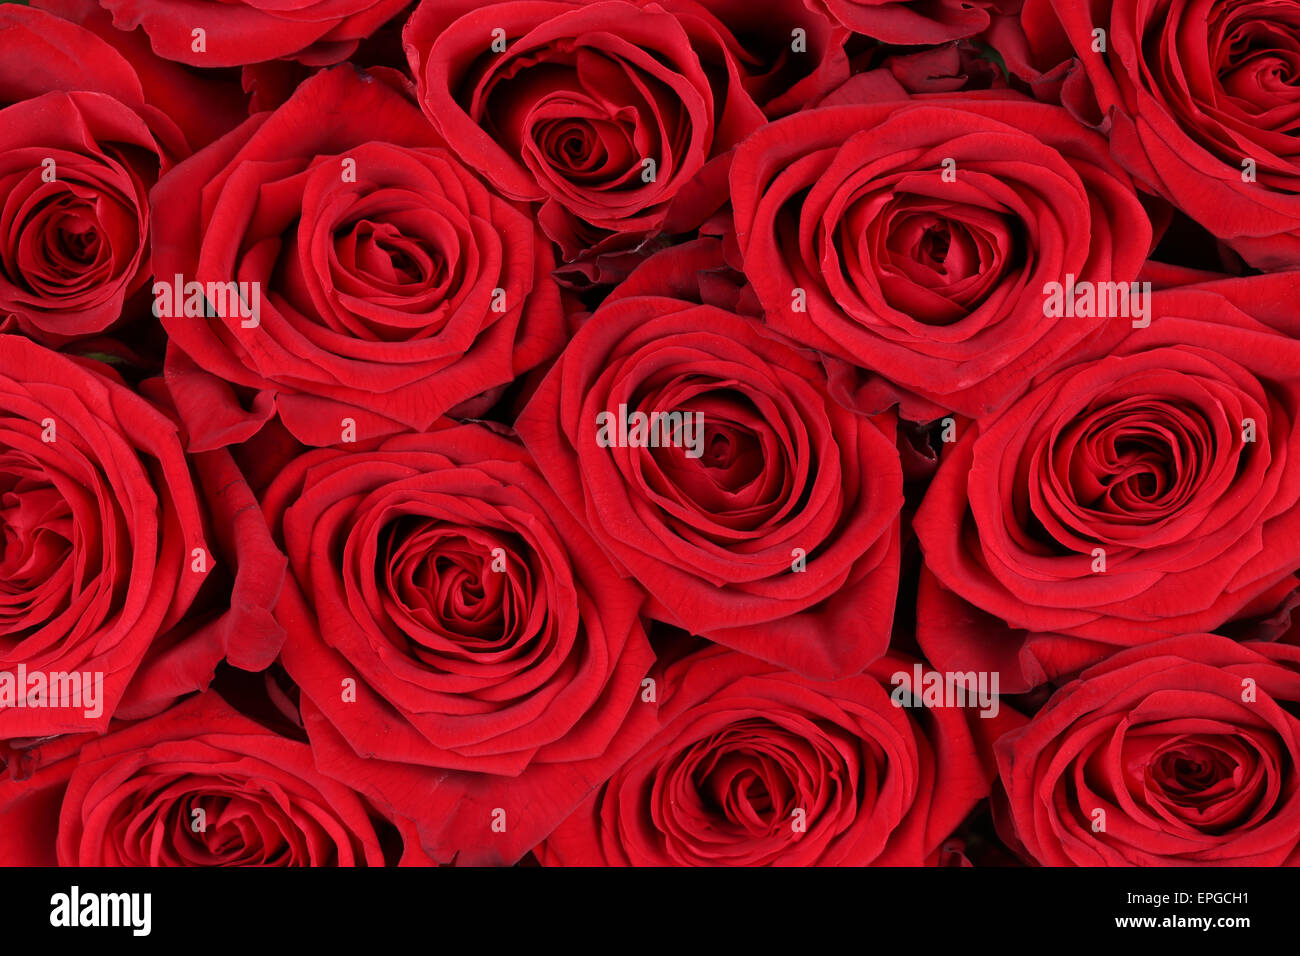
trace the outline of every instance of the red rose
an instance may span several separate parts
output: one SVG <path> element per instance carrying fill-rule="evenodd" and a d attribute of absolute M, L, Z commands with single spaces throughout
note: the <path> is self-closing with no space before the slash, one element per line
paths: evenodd
<path fill-rule="evenodd" d="M 819 364 L 766 332 L 760 323 L 714 307 L 644 294 L 608 300 L 575 336 L 519 417 L 517 428 L 548 480 L 623 572 L 637 580 L 654 599 L 647 613 L 683 629 L 812 677 L 829 678 L 854 674 L 887 650 L 898 575 L 902 475 L 892 416 L 862 417 L 833 402 Z"/>
<path fill-rule="evenodd" d="M 1145 189 L 1166 198 L 1260 269 L 1289 268 L 1300 263 L 1300 148 L 1295 137 L 1300 94 L 1293 81 L 1296 65 L 1295 35 L 1300 26 L 1300 13 L 1290 5 L 1247 0 L 1221 0 L 1195 5 L 1179 0 L 1081 5 L 1070 0 L 1028 0 L 1015 24 L 1003 23 L 992 39 L 1006 53 L 1009 67 L 1045 95 L 1059 97 L 1079 116 L 1107 128 L 1114 155 Z"/>
<path fill-rule="evenodd" d="M 326 445 L 427 427 L 449 407 L 511 380 L 558 349 L 564 327 L 549 247 L 519 207 L 494 195 L 455 157 L 443 148 L 416 107 L 388 83 L 398 81 L 388 70 L 365 75 L 343 66 L 307 79 L 283 108 L 257 116 L 168 175 L 157 187 L 157 293 L 168 336 L 167 376 L 194 451 L 246 440 L 277 412 L 293 435 L 307 444 Z M 207 290 L 208 315 L 197 315 L 191 286 Z"/>
<path fill-rule="evenodd" d="M 766 322 L 779 332 L 829 355 L 837 386 L 870 411 L 901 400 L 903 416 L 928 421 L 950 410 L 974 416 L 995 409 L 1024 387 L 1030 375 L 1047 367 L 1110 320 L 1105 314 L 1053 319 L 1045 309 L 1047 283 L 1134 281 L 1149 249 L 1152 229 L 1127 176 L 1109 159 L 1105 139 L 1082 128 L 1064 111 L 1006 94 L 991 93 L 811 109 L 765 126 L 739 148 L 730 174 L 737 235 L 747 274 L 766 310 Z M 853 365 L 881 376 L 854 382 Z"/>
<path fill-rule="evenodd" d="M 922 583 L 918 635 L 930 661 L 949 669 L 1006 669 L 1009 691 L 1077 670 L 1117 649 L 1170 635 L 1210 629 L 1281 603 L 1294 588 L 1300 551 L 1300 313 L 1295 306 L 1299 279 L 1293 274 L 1235 280 L 1156 293 L 1150 328 L 1130 329 L 1122 341 L 1099 341 L 1070 367 L 1047 377 L 1002 412 L 964 428 L 946 454 L 913 522 L 929 568 L 941 589 Z M 953 595 L 992 615 L 967 614 Z M 998 620 L 1022 632 L 1008 633 Z"/>
<path fill-rule="evenodd" d="M 292 3 L 266 0 L 100 0 L 112 15 L 115 26 L 123 31 L 143 27 L 155 51 L 164 58 L 199 67 L 239 66 L 288 56 L 314 66 L 336 63 L 349 57 L 363 40 L 407 6 L 411 0 L 296 0 Z"/>
<path fill-rule="evenodd" d="M 183 621 L 218 559 L 174 422 L 96 364 L 74 361 L 16 336 L 0 336 L 0 616 L 0 739 L 104 728 L 122 707 L 139 716 L 207 683 L 218 660 L 232 652 L 239 666 L 265 668 L 275 656 L 279 636 L 257 628 L 253 612 Z M 244 527 L 245 576 L 236 587 L 238 595 L 248 594 L 257 530 Z M 275 556 L 266 556 L 255 572 L 274 582 Z M 229 520 L 232 513 L 219 506 L 214 512 Z M 235 490 L 226 476 L 227 496 Z"/>
<path fill-rule="evenodd" d="M 279 735 L 238 713 L 216 694 L 207 692 L 149 720 L 118 728 L 99 739 L 67 738 L 36 748 L 24 773 L 0 775 L 0 817 L 7 831 L 41 836 L 0 846 L 0 862 L 12 865 L 133 866 L 374 866 L 386 863 L 381 835 L 388 828 L 355 792 L 316 771 L 308 745 Z M 412 839 L 408 821 L 393 820 L 406 845 L 399 858 L 403 865 L 430 863 Z"/>
<path fill-rule="evenodd" d="M 999 823 L 1006 839 L 1034 861 L 1049 866 L 1300 865 L 1300 794 L 1296 785 L 1300 737 L 1300 649 L 1280 644 L 1235 642 L 1212 634 L 1191 634 L 1127 650 L 1094 667 L 1057 692 L 1030 722 L 1000 738 L 996 745 L 1001 785 L 1006 788 Z"/>
<path fill-rule="evenodd" d="M 634 586 L 620 579 L 548 487 L 518 444 L 481 425 L 468 425 L 390 439 L 370 452 L 317 451 L 298 458 L 266 493 L 265 514 L 281 533 L 297 585 L 287 587 L 276 614 L 288 633 L 282 663 L 304 693 L 303 711 L 321 769 L 346 781 L 360 781 L 376 803 L 416 820 L 425 846 L 441 862 L 512 863 L 528 851 L 628 754 L 654 720 L 655 707 L 638 699 L 653 657 L 637 614 L 643 597 Z"/>
<path fill-rule="evenodd" d="M 104 331 L 140 308 L 150 270 L 150 190 L 160 173 L 188 154 L 193 140 L 217 133 L 230 101 L 217 94 L 211 101 L 212 122 L 177 122 L 185 114 L 159 90 L 164 74 L 175 95 L 195 99 L 198 92 L 217 93 L 219 85 L 172 75 L 148 56 L 126 56 L 87 29 L 40 11 L 5 4 L 0 9 L 0 190 L 7 199 L 0 209 L 0 331 L 17 331 L 53 345 Z"/>
<path fill-rule="evenodd" d="M 541 203 L 538 220 L 568 261 L 583 260 L 578 268 L 590 282 L 620 277 L 625 267 L 609 263 L 653 235 L 692 230 L 725 202 L 726 151 L 765 119 L 742 83 L 739 45 L 721 23 L 693 0 L 641 4 L 619 0 L 479 4 L 476 0 L 427 0 L 416 10 L 404 35 L 423 110 L 454 151 L 513 198 Z"/>
<path fill-rule="evenodd" d="M 906 709 L 890 699 L 899 673 L 910 679 L 916 662 L 894 655 L 880 659 L 863 675 L 832 682 L 814 682 L 723 648 L 712 648 L 678 661 L 663 674 L 662 730 L 544 842 L 536 854 L 544 864 L 571 866 L 861 865 L 916 866 L 938 863 L 940 846 L 987 791 L 993 774 L 988 745 L 991 729 L 1017 719 L 1013 715 L 986 721 L 961 708 Z"/>

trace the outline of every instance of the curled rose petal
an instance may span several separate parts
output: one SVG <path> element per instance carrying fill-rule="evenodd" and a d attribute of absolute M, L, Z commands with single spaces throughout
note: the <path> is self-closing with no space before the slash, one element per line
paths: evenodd
<path fill-rule="evenodd" d="M 239 0 L 230 3 L 213 0 L 103 0 L 103 6 L 112 14 L 115 27 L 126 31 L 142 26 L 158 56 L 195 66 L 209 68 L 250 64 L 289 56 L 313 66 L 336 63 L 352 55 L 359 43 L 405 7 L 410 0 L 305 0 L 288 4 L 274 0 Z"/>

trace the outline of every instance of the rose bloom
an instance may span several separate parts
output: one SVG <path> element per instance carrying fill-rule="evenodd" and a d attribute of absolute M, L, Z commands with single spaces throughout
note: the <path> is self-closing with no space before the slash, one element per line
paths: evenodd
<path fill-rule="evenodd" d="M 1022 688 L 1077 670 L 1115 650 L 1175 634 L 1210 630 L 1280 605 L 1295 588 L 1300 558 L 1300 311 L 1296 311 L 1297 276 L 1287 274 L 1219 282 L 1156 293 L 1150 328 L 1115 330 L 998 414 L 963 427 L 949 446 L 913 523 L 933 580 L 923 576 L 918 609 L 918 635 L 927 657 L 941 669 L 1003 669 L 1005 689 Z M 963 610 L 963 600 L 986 614 Z"/>
<path fill-rule="evenodd" d="M 662 621 L 809 676 L 827 679 L 854 674 L 887 650 L 898 575 L 902 474 L 892 415 L 864 418 L 833 401 L 821 365 L 769 333 L 760 323 L 720 308 L 648 292 L 638 272 L 629 281 L 636 291 L 609 298 L 574 337 L 520 415 L 516 428 L 558 495 L 625 575 L 635 578 L 653 598 L 646 613 Z M 631 416 L 679 415 L 683 431 L 665 443 L 632 442 Z M 699 254 L 696 245 L 652 259 L 643 268 L 669 281 L 675 272 L 659 262 L 681 265 Z M 620 438 L 619 415 L 629 415 L 629 441 Z M 698 425 L 693 438 L 686 434 L 687 417 Z M 613 423 L 602 441 L 601 421 Z"/>
<path fill-rule="evenodd" d="M 295 460 L 265 494 L 265 515 L 280 534 L 294 574 L 275 612 L 288 634 L 281 660 L 304 694 L 303 712 L 321 770 L 345 781 L 359 781 L 375 804 L 416 820 L 423 844 L 439 862 L 510 864 L 525 854 L 634 748 L 654 722 L 654 699 L 641 700 L 641 684 L 654 658 L 638 615 L 643 595 L 619 577 L 547 485 L 519 443 L 476 423 L 392 438 L 369 451 L 316 450 Z"/>
<path fill-rule="evenodd" d="M 227 137 L 180 166 L 157 187 L 157 275 L 165 297 L 177 283 L 244 283 L 245 308 L 212 305 L 205 315 L 179 314 L 175 301 L 162 310 L 168 335 L 167 378 L 190 435 L 189 450 L 205 450 L 246 440 L 277 414 L 294 437 L 311 446 L 339 443 L 351 421 L 360 440 L 409 429 L 424 429 L 450 407 L 510 381 L 560 348 L 563 320 L 550 249 L 522 209 L 492 193 L 458 157 L 444 149 L 391 70 L 362 74 L 347 65 L 311 76 L 278 111 L 255 115 Z"/>
<path fill-rule="evenodd" d="M 40 745 L 22 756 L 30 765 L 0 773 L 0 821 L 8 835 L 0 849 L 3 865 L 117 866 L 343 866 L 428 865 L 430 861 L 413 840 L 409 821 L 384 821 L 353 790 L 317 772 L 307 744 L 281 736 L 237 712 L 211 691 L 192 698 L 147 721 L 121 726 L 103 738 L 65 737 Z M 384 838 L 396 828 L 396 842 Z"/>
<path fill-rule="evenodd" d="M 894 673 L 912 674 L 914 661 L 894 654 L 879 660 L 860 676 L 829 682 L 813 681 L 716 646 L 676 662 L 662 676 L 661 730 L 546 840 L 536 853 L 542 864 L 573 866 L 763 866 L 767 865 L 904 866 L 936 865 L 941 844 L 987 792 L 993 775 L 989 742 L 994 728 L 1013 725 L 1020 718 L 1005 709 L 999 718 L 983 719 L 962 708 L 904 709 L 890 701 Z"/>
<path fill-rule="evenodd" d="M 416 9 L 405 31 L 405 44 L 424 112 L 458 155 L 489 177 L 508 197 L 540 203 L 538 218 L 545 233 L 558 244 L 580 283 L 620 279 L 627 267 L 617 260 L 657 233 L 682 233 L 695 228 L 726 202 L 726 152 L 765 119 L 746 89 L 739 62 L 744 52 L 723 24 L 694 0 L 668 0 L 664 3 L 600 2 L 479 3 L 475 0 L 427 0 Z"/>
<path fill-rule="evenodd" d="M 1151 245 L 1151 226 L 1127 175 L 1110 159 L 1105 138 L 1081 128 L 1066 112 L 1006 92 L 898 99 L 852 83 L 821 107 L 784 118 L 756 132 L 737 151 L 730 175 L 737 238 L 747 274 L 774 330 L 827 354 L 838 392 L 870 412 L 899 401 L 904 418 L 929 421 L 951 411 L 974 416 L 994 410 L 1023 389 L 1028 380 L 1109 321 L 1105 316 L 1054 318 L 1045 316 L 1045 285 L 1050 282 L 1125 282 L 1135 279 Z"/>
<path fill-rule="evenodd" d="M 1300 794 L 1296 786 L 1300 747 L 1300 648 L 1258 641 L 1242 644 L 1213 634 L 1192 634 L 1126 650 L 1091 668 L 1060 690 L 1028 723 L 997 740 L 996 749 L 1003 796 L 995 801 L 1004 838 L 1031 860 L 1046 866 L 1300 866 Z"/>
<path fill-rule="evenodd" d="M 137 719 L 157 713 L 179 697 L 207 687 L 220 660 L 253 672 L 271 665 L 284 636 L 269 613 L 284 574 L 284 563 L 256 509 L 256 502 L 229 454 L 219 451 L 185 459 L 177 424 L 166 408 L 128 390 L 109 367 L 87 360 L 73 360 L 12 335 L 0 336 L 0 670 L 29 705 L 0 707 L 0 740 L 106 728 L 110 718 Z M 53 688 L 73 673 L 90 687 L 65 699 Z M 47 706 L 32 706 L 40 699 L 33 675 L 45 677 Z M 144 395 L 165 398 L 156 380 L 142 385 Z M 20 667 L 27 673 L 27 687 L 19 686 Z"/>
<path fill-rule="evenodd" d="M 0 671 L 17 682 L 20 665 L 28 674 L 75 673 L 103 678 L 98 703 L 88 708 L 73 700 L 46 701 L 47 706 L 6 706 L 0 710 L 0 739 L 105 728 L 156 637 L 182 620 L 212 567 L 209 558 L 196 563 L 194 548 L 211 555 L 202 509 L 174 422 L 96 363 L 75 361 L 14 335 L 0 336 Z"/>
<path fill-rule="evenodd" d="M 131 30 L 142 27 L 158 56 L 198 67 L 228 67 L 290 57 L 312 66 L 336 63 L 351 56 L 359 43 L 406 7 L 411 0 L 296 0 L 292 4 L 273 0 L 101 0 L 119 30 Z M 202 37 L 195 37 L 196 28 L 204 30 Z"/>
<path fill-rule="evenodd" d="M 1004 56 L 1009 69 L 1034 87 L 1040 97 L 1063 101 L 1076 115 L 1107 130 L 1114 155 L 1146 190 L 1164 197 L 1260 269 L 1290 268 L 1300 263 L 1300 93 L 1296 83 L 1300 11 L 1293 5 L 1244 0 L 1218 0 L 1199 4 L 1170 0 L 1147 4 L 1127 0 L 1081 7 L 1072 0 L 1025 0 L 1017 15 L 999 21 L 989 39 Z M 1103 36 L 1104 52 L 1096 51 Z"/>
<path fill-rule="evenodd" d="M 138 50 L 108 30 L 108 42 L 87 27 L 103 30 L 101 20 L 79 3 L 65 2 L 49 4 L 68 16 L 86 19 L 85 27 L 48 13 L 7 4 L 0 10 L 0 192 L 7 198 L 0 210 L 0 332 L 16 331 L 55 346 L 111 328 L 127 313 L 139 311 L 150 269 L 150 190 L 162 172 L 233 124 L 231 91 L 193 77 Z M 206 102 L 201 120 L 186 115 L 200 97 Z"/>

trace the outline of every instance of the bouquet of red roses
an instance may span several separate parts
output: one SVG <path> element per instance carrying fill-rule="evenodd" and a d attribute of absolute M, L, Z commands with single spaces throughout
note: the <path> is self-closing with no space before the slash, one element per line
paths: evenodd
<path fill-rule="evenodd" d="M 41 0 L 0 6 L 0 864 L 81 866 L 366 865 L 722 866 L 1163 866 L 1300 864 L 1300 366 L 1300 11 L 1254 0 L 1077 3 L 1072 0 Z"/>

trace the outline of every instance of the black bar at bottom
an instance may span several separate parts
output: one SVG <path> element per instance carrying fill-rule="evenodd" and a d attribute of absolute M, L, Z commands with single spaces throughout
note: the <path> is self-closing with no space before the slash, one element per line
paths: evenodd
<path fill-rule="evenodd" d="M 1191 934 L 1231 944 L 1259 932 L 1290 930 L 1297 915 L 1295 880 L 1287 870 L 1255 869 L 1172 870 L 910 869 L 687 871 L 683 870 L 457 869 L 371 870 L 143 870 L 69 869 L 1 870 L 5 943 L 55 942 L 132 947 L 162 944 L 301 946 L 321 941 L 333 949 L 349 938 L 395 947 L 402 938 L 426 941 L 430 950 L 489 941 L 494 949 L 515 938 L 527 946 L 577 937 L 602 948 L 677 948 L 711 939 L 729 948 L 750 940 L 771 945 L 785 934 L 811 949 L 848 932 L 864 948 L 895 939 L 907 946 L 956 939 L 1027 942 L 1083 939 L 1181 941 Z M 144 897 L 120 894 L 148 894 L 148 934 L 144 925 Z"/>

